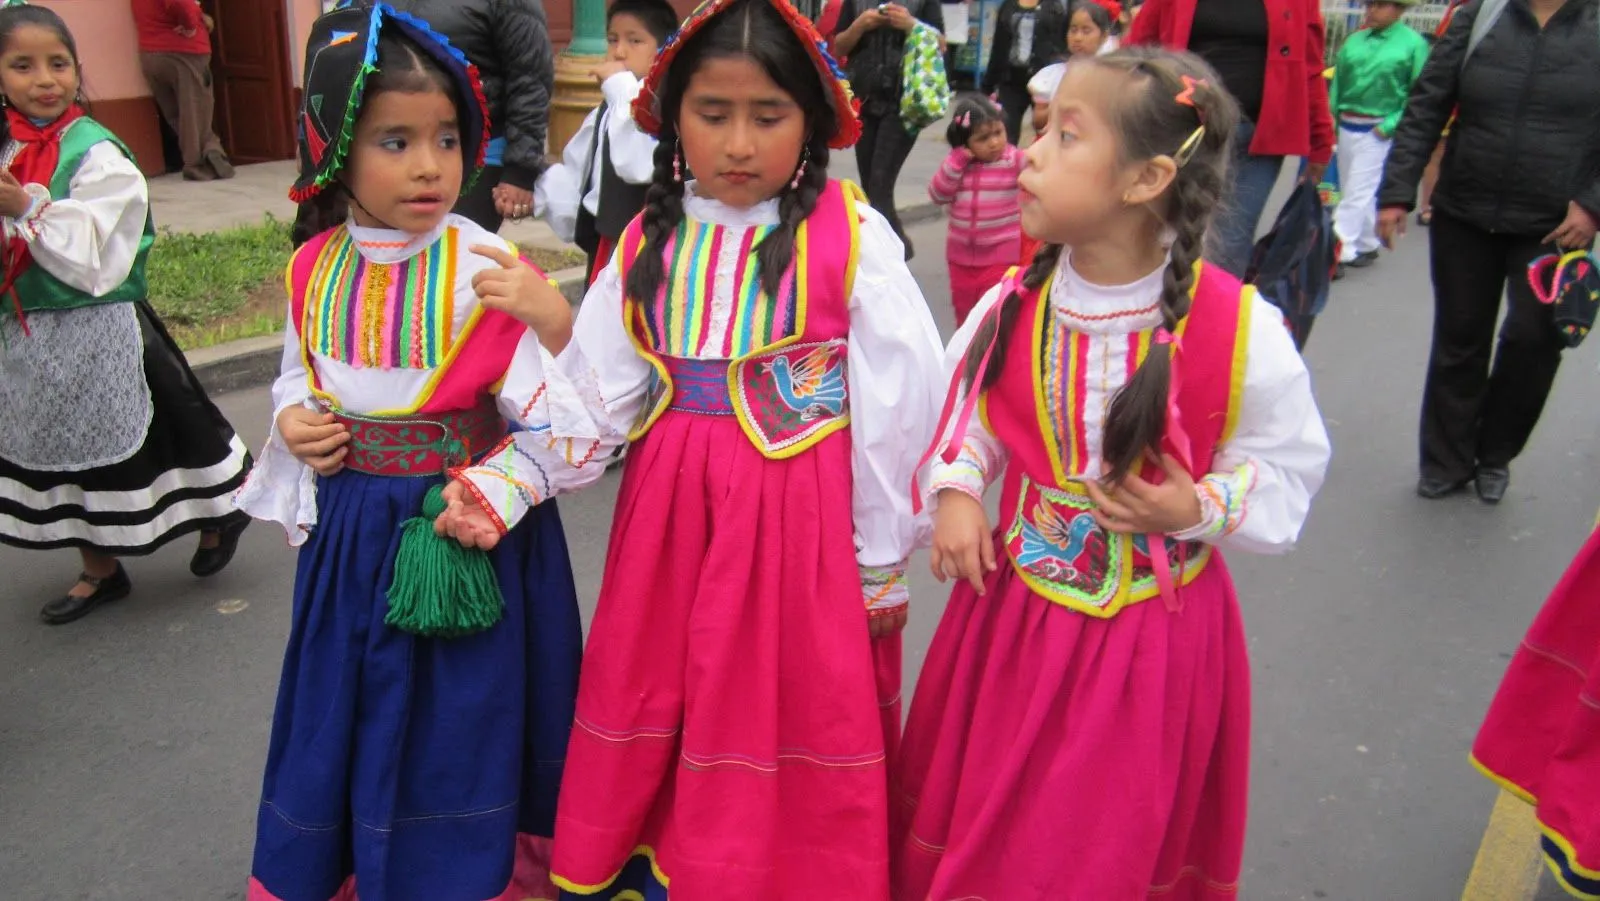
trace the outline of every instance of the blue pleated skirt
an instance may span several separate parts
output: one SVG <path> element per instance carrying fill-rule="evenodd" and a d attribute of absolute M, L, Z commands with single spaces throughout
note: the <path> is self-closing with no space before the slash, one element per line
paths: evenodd
<path fill-rule="evenodd" d="M 347 470 L 317 483 L 320 522 L 300 553 L 295 582 L 293 618 L 271 735 L 252 871 L 251 896 L 286 901 L 322 901 L 359 895 L 360 901 L 484 901 L 502 896 L 517 869 L 520 880 L 530 865 L 517 859 L 533 838 L 551 836 L 577 685 L 582 635 L 567 547 L 555 503 L 539 504 L 490 552 L 506 605 L 505 619 L 487 632 L 456 639 L 422 639 L 383 624 L 401 524 L 421 510 L 423 497 L 439 478 L 381 477 Z"/>

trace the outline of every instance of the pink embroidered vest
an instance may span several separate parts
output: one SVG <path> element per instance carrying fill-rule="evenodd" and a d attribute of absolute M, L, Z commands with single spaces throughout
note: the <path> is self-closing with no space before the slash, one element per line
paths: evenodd
<path fill-rule="evenodd" d="M 386 475 L 431 475 L 489 450 L 507 434 L 507 424 L 496 408 L 494 393 L 528 327 L 511 316 L 479 306 L 455 335 L 453 306 L 457 288 L 458 230 L 450 226 L 433 245 L 406 260 L 388 265 L 362 259 L 348 230 L 340 226 L 314 237 L 294 253 L 287 275 L 291 314 L 300 334 L 300 350 L 313 394 L 352 430 L 351 452 L 345 462 L 355 470 Z M 313 354 L 331 357 L 356 367 L 435 370 L 419 399 L 411 406 L 357 416 L 338 409 L 337 399 L 323 389 Z"/>
<path fill-rule="evenodd" d="M 980 411 L 987 426 L 1011 454 L 1002 489 L 1000 520 L 1009 563 L 1030 588 L 1050 600 L 1091 616 L 1109 618 L 1126 606 L 1161 594 L 1163 582 L 1176 587 L 1191 581 L 1209 562 L 1210 546 L 1194 541 L 1174 549 L 1166 539 L 1156 558 L 1166 557 L 1172 579 L 1157 579 L 1148 536 L 1107 533 L 1090 514 L 1093 506 L 1082 481 L 1068 476 L 1083 469 L 1086 453 L 1082 429 L 1088 338 L 1061 325 L 1051 310 L 1048 283 L 1024 303 L 997 382 L 981 396 Z M 1216 448 L 1228 439 L 1236 423 L 1245 368 L 1250 305 L 1239 281 L 1213 266 L 1200 265 L 1190 313 L 1178 326 L 1165 451 L 1187 461 L 1196 481 L 1209 473 Z M 1139 334 L 1135 352 L 1141 363 L 1153 340 L 1154 329 Z M 1140 475 L 1159 482 L 1159 472 L 1147 465 Z"/>
<path fill-rule="evenodd" d="M 795 255 L 775 297 L 761 288 L 755 248 L 770 228 L 738 230 L 686 218 L 662 246 L 665 274 L 655 298 L 625 298 L 622 315 L 637 351 L 654 368 L 654 380 L 632 440 L 642 437 L 666 411 L 734 416 L 758 451 L 772 460 L 800 454 L 849 424 L 847 339 L 860 220 L 854 205 L 865 200 L 856 186 L 847 182 L 829 181 L 814 210 L 797 230 Z M 625 285 L 632 264 L 646 249 L 640 216 L 622 234 L 619 252 L 621 278 Z M 717 278 L 732 278 L 733 307 L 725 329 L 714 328 L 712 299 L 719 290 Z M 724 241 L 739 240 L 738 264 L 730 275 L 716 272 Z"/>

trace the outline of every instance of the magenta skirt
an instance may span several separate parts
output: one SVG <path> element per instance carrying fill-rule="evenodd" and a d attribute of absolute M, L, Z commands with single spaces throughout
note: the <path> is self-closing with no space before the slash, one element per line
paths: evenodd
<path fill-rule="evenodd" d="M 1111 619 L 1095 619 L 1034 594 L 1005 562 L 990 578 L 984 598 L 963 583 L 953 593 L 927 657 L 913 700 L 894 791 L 894 897 L 900 901 L 1131 901 L 1144 898 L 1212 900 L 1237 898 L 1247 808 L 1250 695 L 1246 645 L 1232 581 L 1215 553 L 1204 571 L 1180 591 L 1178 613 L 1157 598 L 1127 607 Z"/>

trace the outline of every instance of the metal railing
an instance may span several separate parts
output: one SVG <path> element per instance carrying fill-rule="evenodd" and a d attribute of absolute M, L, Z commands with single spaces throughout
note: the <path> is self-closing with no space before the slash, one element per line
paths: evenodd
<path fill-rule="evenodd" d="M 1326 34 L 1326 48 L 1325 65 L 1331 65 L 1339 48 L 1349 34 L 1360 28 L 1365 16 L 1364 5 L 1345 2 L 1337 2 L 1323 5 Z M 1449 5 L 1445 2 L 1424 2 L 1408 10 L 1402 19 L 1424 36 L 1432 36 Z"/>

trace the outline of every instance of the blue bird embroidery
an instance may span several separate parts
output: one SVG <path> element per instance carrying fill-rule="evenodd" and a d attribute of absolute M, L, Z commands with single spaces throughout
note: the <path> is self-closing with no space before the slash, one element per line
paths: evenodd
<path fill-rule="evenodd" d="M 785 405 L 799 413 L 802 420 L 813 420 L 826 416 L 837 417 L 844 411 L 847 393 L 843 367 L 838 365 L 831 346 L 822 346 L 812 350 L 795 363 L 786 355 L 781 355 L 772 360 L 770 366 L 778 392 Z"/>
<path fill-rule="evenodd" d="M 1017 561 L 1024 567 L 1052 559 L 1071 568 L 1083 551 L 1086 539 L 1097 526 L 1091 513 L 1081 512 L 1068 521 L 1048 503 L 1041 501 L 1035 506 L 1033 519 L 1024 522 L 1022 532 L 1022 548 Z"/>

